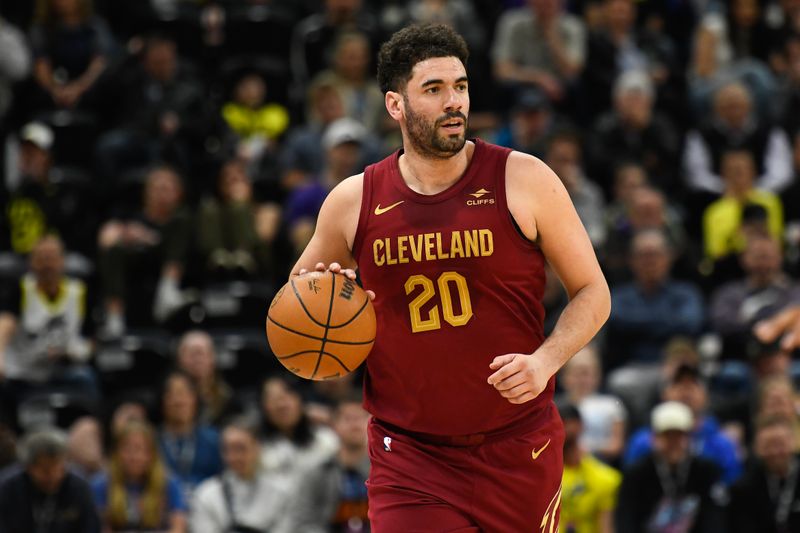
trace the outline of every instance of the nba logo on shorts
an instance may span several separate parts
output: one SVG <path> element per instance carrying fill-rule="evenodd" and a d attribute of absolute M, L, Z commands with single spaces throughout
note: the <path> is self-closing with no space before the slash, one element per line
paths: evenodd
<path fill-rule="evenodd" d="M 393 451 L 391 449 L 391 445 L 392 441 L 391 437 L 385 436 L 383 440 L 384 448 L 385 451 L 389 452 Z"/>

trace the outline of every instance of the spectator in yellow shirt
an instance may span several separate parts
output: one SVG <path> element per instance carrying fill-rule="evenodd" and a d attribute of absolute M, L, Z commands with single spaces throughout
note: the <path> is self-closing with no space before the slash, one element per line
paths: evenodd
<path fill-rule="evenodd" d="M 764 229 L 774 238 L 780 240 L 783 232 L 783 209 L 780 199 L 776 194 L 755 188 L 756 168 L 752 153 L 745 150 L 727 151 L 721 158 L 721 172 L 724 182 L 725 190 L 723 196 L 707 207 L 703 216 L 704 244 L 706 255 L 711 261 L 717 261 L 732 254 L 737 254 L 744 249 L 746 234 L 742 227 L 743 215 L 748 206 L 760 206 L 766 213 L 766 225 Z M 762 211 L 756 208 L 749 211 Z"/>
<path fill-rule="evenodd" d="M 621 473 L 600 461 L 582 449 L 578 441 L 583 429 L 583 424 L 580 413 L 574 405 L 564 405 L 559 410 L 565 427 L 564 458 L 564 470 L 562 482 L 562 499 L 559 531 L 566 533 L 613 533 L 613 513 L 616 506 L 617 492 L 621 482 Z"/>

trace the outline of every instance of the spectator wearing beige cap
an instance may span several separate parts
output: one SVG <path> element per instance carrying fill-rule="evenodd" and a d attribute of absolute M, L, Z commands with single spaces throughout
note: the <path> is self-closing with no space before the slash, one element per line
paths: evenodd
<path fill-rule="evenodd" d="M 694 425 L 694 417 L 691 410 L 683 403 L 672 401 L 659 404 L 652 412 L 651 420 L 654 436 L 653 451 L 625 470 L 620 490 L 616 518 L 617 533 L 629 533 L 678 531 L 688 533 L 713 533 L 725 531 L 724 515 L 721 506 L 725 493 L 720 470 L 710 461 L 693 455 L 690 449 L 691 445 L 690 432 Z"/>

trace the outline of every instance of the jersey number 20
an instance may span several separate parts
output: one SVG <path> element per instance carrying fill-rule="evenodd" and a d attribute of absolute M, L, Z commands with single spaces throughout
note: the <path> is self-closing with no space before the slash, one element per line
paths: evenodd
<path fill-rule="evenodd" d="M 405 291 L 408 296 L 419 286 L 423 290 L 409 304 L 410 315 L 412 332 L 417 333 L 441 328 L 439 305 L 435 305 L 429 310 L 427 318 L 422 318 L 421 307 L 436 295 L 436 286 L 438 286 L 439 297 L 442 305 L 442 314 L 446 322 L 454 327 L 465 326 L 473 315 L 469 291 L 466 280 L 461 274 L 451 271 L 446 271 L 439 276 L 435 283 L 425 275 L 414 275 L 408 278 L 405 284 Z M 450 282 L 454 283 L 457 289 L 461 312 L 455 315 Z"/>

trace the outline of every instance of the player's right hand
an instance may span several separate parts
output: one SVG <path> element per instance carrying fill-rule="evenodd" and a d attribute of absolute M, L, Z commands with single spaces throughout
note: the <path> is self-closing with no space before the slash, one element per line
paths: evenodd
<path fill-rule="evenodd" d="M 342 274 L 354 281 L 358 278 L 354 269 L 343 269 L 339 263 L 334 262 L 327 266 L 321 262 L 315 264 L 315 271 L 321 272 L 330 271 L 335 273 Z M 366 290 L 366 292 L 371 301 L 375 299 L 375 293 L 371 290 Z M 299 276 L 305 274 L 309 271 L 303 267 L 298 273 Z"/>
<path fill-rule="evenodd" d="M 781 336 L 781 348 L 786 351 L 790 351 L 795 349 L 800 348 L 800 305 L 795 305 L 785 309 L 769 319 L 760 321 L 754 326 L 753 330 L 758 339 L 766 343 L 771 343 Z"/>

